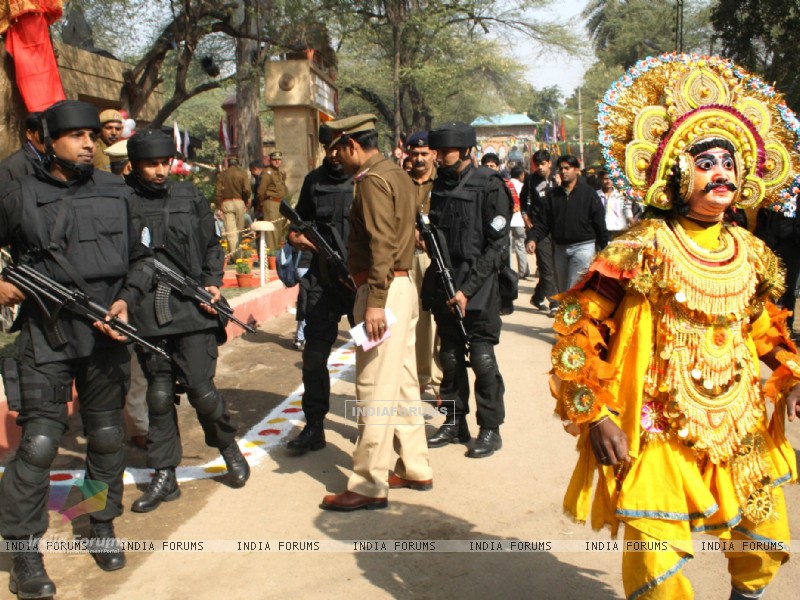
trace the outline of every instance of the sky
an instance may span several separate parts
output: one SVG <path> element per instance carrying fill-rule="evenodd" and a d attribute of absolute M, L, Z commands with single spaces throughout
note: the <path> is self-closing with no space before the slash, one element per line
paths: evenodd
<path fill-rule="evenodd" d="M 542 11 L 549 21 L 567 23 L 574 34 L 575 43 L 571 44 L 579 56 L 573 58 L 565 53 L 551 51 L 538 57 L 536 52 L 521 52 L 517 49 L 531 43 L 519 40 L 514 51 L 515 58 L 528 67 L 524 79 L 537 88 L 542 88 L 557 85 L 565 97 L 572 95 L 574 89 L 580 85 L 584 73 L 595 60 L 580 14 L 589 0 L 554 0 L 553 4 Z"/>

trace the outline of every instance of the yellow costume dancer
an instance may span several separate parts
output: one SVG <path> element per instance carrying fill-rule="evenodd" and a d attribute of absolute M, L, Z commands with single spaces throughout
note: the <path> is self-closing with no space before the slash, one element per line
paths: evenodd
<path fill-rule="evenodd" d="M 692 532 L 705 532 L 736 543 L 726 544 L 733 599 L 758 598 L 788 555 L 789 532 L 781 485 L 797 479 L 795 455 L 784 434 L 784 418 L 800 416 L 800 360 L 783 322 L 788 314 L 771 303 L 783 293 L 784 273 L 776 257 L 746 230 L 721 222 L 729 206 L 752 207 L 764 202 L 776 210 L 795 201 L 800 185 L 800 124 L 773 89 L 722 58 L 666 55 L 639 62 L 606 93 L 598 118 L 605 159 L 615 185 L 633 199 L 651 205 L 650 218 L 618 237 L 598 256 L 584 279 L 562 297 L 554 327 L 559 337 L 552 352 L 553 376 L 551 385 L 565 429 L 578 436 L 579 459 L 564 500 L 565 511 L 579 521 L 591 520 L 593 528 L 625 526 L 623 577 L 627 598 L 692 598 L 691 586 L 679 571 L 692 554 Z M 761 389 L 759 361 L 773 368 L 773 375 Z M 776 404 L 768 421 L 766 399 Z"/>

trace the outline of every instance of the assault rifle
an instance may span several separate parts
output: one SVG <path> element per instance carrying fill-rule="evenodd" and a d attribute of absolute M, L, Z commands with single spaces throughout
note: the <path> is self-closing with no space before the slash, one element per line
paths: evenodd
<path fill-rule="evenodd" d="M 281 215 L 291 222 L 314 245 L 319 253 L 327 262 L 342 285 L 351 293 L 355 294 L 357 287 L 347 268 L 347 266 L 341 254 L 329 244 L 312 223 L 302 220 L 298 213 L 285 201 L 281 201 L 279 209 Z"/>
<path fill-rule="evenodd" d="M 162 326 L 168 323 L 173 319 L 169 305 L 169 297 L 173 290 L 185 297 L 198 303 L 208 305 L 215 309 L 224 319 L 229 319 L 250 333 L 256 333 L 255 327 L 236 318 L 233 310 L 224 298 L 212 305 L 213 295 L 202 286 L 198 281 L 171 268 L 157 259 L 154 262 L 157 285 L 155 295 L 155 307 L 157 322 Z"/>
<path fill-rule="evenodd" d="M 83 291 L 70 289 L 27 265 L 9 265 L 2 270 L 3 278 L 16 286 L 37 303 L 44 318 L 44 333 L 49 345 L 55 350 L 67 344 L 67 340 L 58 323 L 58 315 L 62 308 L 92 323 L 99 321 L 103 322 L 115 332 L 125 336 L 149 351 L 157 353 L 166 358 L 170 357 L 163 349 L 152 344 L 137 335 L 135 327 L 116 317 L 109 321 L 104 321 L 109 309 L 95 302 Z"/>
<path fill-rule="evenodd" d="M 436 271 L 448 300 L 453 298 L 456 294 L 455 282 L 441 249 L 439 242 L 439 233 L 435 226 L 429 222 L 428 217 L 417 211 L 416 223 L 429 255 L 432 261 L 432 266 Z M 467 350 L 469 352 L 470 342 L 469 337 L 464 325 L 464 316 L 457 303 L 454 307 L 454 313 Z"/>

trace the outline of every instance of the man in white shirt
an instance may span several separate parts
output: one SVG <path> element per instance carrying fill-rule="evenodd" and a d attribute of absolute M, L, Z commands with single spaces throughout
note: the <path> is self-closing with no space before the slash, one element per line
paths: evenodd
<path fill-rule="evenodd" d="M 631 200 L 624 197 L 621 192 L 614 188 L 607 171 L 602 170 L 598 172 L 597 177 L 600 188 L 598 192 L 605 207 L 605 219 L 610 239 L 612 239 L 627 229 L 635 223 Z"/>

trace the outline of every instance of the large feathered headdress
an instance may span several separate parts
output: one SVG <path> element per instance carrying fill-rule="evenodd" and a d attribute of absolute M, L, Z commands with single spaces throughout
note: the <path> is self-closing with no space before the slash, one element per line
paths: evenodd
<path fill-rule="evenodd" d="M 693 145 L 706 140 L 721 139 L 729 141 L 735 149 L 738 191 L 734 201 L 737 206 L 747 208 L 763 203 L 774 210 L 783 210 L 800 191 L 800 122 L 775 89 L 726 59 L 682 54 L 666 54 L 641 60 L 610 87 L 599 106 L 599 139 L 613 183 L 633 199 L 661 209 L 671 209 L 674 191 L 670 178 L 693 167 L 688 152 Z"/>

